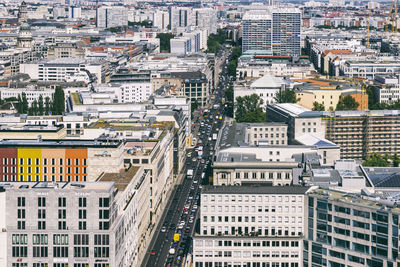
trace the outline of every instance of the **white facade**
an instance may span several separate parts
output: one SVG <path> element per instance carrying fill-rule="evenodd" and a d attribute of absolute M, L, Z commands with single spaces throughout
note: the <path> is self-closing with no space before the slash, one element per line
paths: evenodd
<path fill-rule="evenodd" d="M 128 20 L 127 11 L 128 11 L 125 7 L 119 6 L 102 6 L 97 9 L 96 20 L 97 18 L 97 27 L 100 28 L 107 28 L 128 25 Z"/>
<path fill-rule="evenodd" d="M 19 94 L 22 98 L 22 93 L 26 93 L 26 98 L 29 104 L 31 104 L 35 100 L 39 101 L 39 97 L 41 94 L 43 98 L 43 102 L 46 99 L 44 98 L 49 97 L 51 100 L 55 90 L 53 89 L 47 89 L 39 90 L 32 88 L 27 87 L 29 88 L 1 88 L 0 91 L 0 95 L 1 99 L 4 99 L 13 97 L 18 98 Z"/>
<path fill-rule="evenodd" d="M 193 259 L 196 267 L 215 266 L 245 266 L 249 263 L 253 266 L 265 267 L 270 266 L 285 266 L 300 267 L 302 260 L 302 241 L 301 237 L 304 232 L 306 198 L 304 194 L 308 188 L 260 186 L 256 187 L 241 185 L 243 186 L 204 187 L 201 197 L 200 235 L 194 237 Z M 212 261 L 214 265 L 206 265 Z"/>
<path fill-rule="evenodd" d="M 145 101 L 147 101 L 151 95 L 152 95 L 153 91 L 152 83 L 127 83 L 120 86 L 117 91 L 118 102 L 121 103 L 137 103 Z"/>
<path fill-rule="evenodd" d="M 31 79 L 35 80 L 46 81 L 88 81 L 90 80 L 87 74 L 83 69 L 87 70 L 96 77 L 98 82 L 101 82 L 104 77 L 102 64 L 90 63 L 86 62 L 86 61 L 74 58 L 56 58 L 54 59 L 49 59 L 37 62 L 25 63 L 20 65 L 20 72 L 24 73 L 29 75 Z"/>
<path fill-rule="evenodd" d="M 80 7 L 72 6 L 70 8 L 69 6 L 68 13 L 68 18 L 73 19 L 80 19 L 82 16 L 81 12 L 81 8 Z"/>
<path fill-rule="evenodd" d="M 171 53 L 182 54 L 186 54 L 190 52 L 192 52 L 192 39 L 189 37 L 180 37 L 171 39 L 170 40 Z"/>

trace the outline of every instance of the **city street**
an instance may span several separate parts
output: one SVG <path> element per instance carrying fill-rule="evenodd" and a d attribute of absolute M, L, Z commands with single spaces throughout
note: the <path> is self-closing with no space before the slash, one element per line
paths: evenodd
<path fill-rule="evenodd" d="M 205 172 L 210 169 L 214 153 L 216 141 L 216 136 L 223 125 L 224 117 L 223 111 L 224 107 L 221 103 L 224 91 L 229 84 L 226 69 L 225 61 L 222 65 L 222 69 L 219 86 L 214 93 L 215 97 L 213 97 L 208 109 L 206 108 L 199 112 L 195 112 L 199 117 L 193 119 L 194 126 L 192 128 L 193 136 L 197 139 L 197 143 L 194 148 L 187 151 L 188 155 L 183 173 L 186 174 L 187 170 L 193 170 L 193 178 L 185 176 L 181 184 L 177 185 L 169 200 L 169 206 L 165 211 L 153 237 L 147 253 L 143 261 L 142 266 L 182 266 L 183 261 L 190 250 L 192 245 L 192 237 L 197 223 L 198 212 L 200 209 L 200 196 L 201 184 L 208 184 L 208 177 Z M 174 234 L 179 234 L 179 241 L 174 241 Z"/>

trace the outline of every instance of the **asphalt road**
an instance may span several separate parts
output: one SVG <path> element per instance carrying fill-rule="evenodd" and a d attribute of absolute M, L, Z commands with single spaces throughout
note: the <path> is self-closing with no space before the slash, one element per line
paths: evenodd
<path fill-rule="evenodd" d="M 207 114 L 203 113 L 200 117 L 192 119 L 194 123 L 193 133 L 196 137 L 202 143 L 197 146 L 203 146 L 203 155 L 200 159 L 195 149 L 188 150 L 187 153 L 192 153 L 187 158 L 184 171 L 182 172 L 186 173 L 187 169 L 194 169 L 193 179 L 184 178 L 181 184 L 177 185 L 169 200 L 160 222 L 155 230 L 156 231 L 154 235 L 142 264 L 143 267 L 147 267 L 182 266 L 182 261 L 187 253 L 191 250 L 193 233 L 197 222 L 198 211 L 199 211 L 201 183 L 208 183 L 201 179 L 202 174 L 212 162 L 212 155 L 209 153 L 214 150 L 216 140 L 209 140 L 210 137 L 221 129 L 224 117 L 223 112 L 224 107 L 221 103 L 221 99 L 224 91 L 230 83 L 226 73 L 225 62 L 220 77 L 224 76 L 219 85 L 215 94 L 215 98 Z M 179 242 L 174 242 L 173 238 L 175 233 L 180 233 L 180 238 Z M 217 110 L 212 108 L 214 103 L 221 104 Z M 175 247 L 175 254 L 169 254 L 171 247 Z M 199 126 L 202 121 L 205 126 Z M 166 231 L 161 230 L 164 225 Z M 183 225 L 178 227 L 181 221 Z"/>

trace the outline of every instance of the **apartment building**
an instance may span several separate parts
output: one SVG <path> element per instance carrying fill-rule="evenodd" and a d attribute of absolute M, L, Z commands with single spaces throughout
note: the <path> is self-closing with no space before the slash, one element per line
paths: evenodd
<path fill-rule="evenodd" d="M 101 6 L 97 8 L 96 13 L 96 26 L 99 28 L 108 28 L 128 25 L 128 20 L 127 11 L 128 11 L 125 7 L 121 6 Z"/>
<path fill-rule="evenodd" d="M 276 267 L 280 266 L 291 267 L 300 267 L 302 262 L 302 236 L 304 232 L 306 199 L 305 194 L 309 187 L 275 187 L 258 184 L 249 184 L 238 186 L 204 186 L 201 194 L 200 233 L 193 236 L 193 261 L 195 267 L 216 266 L 239 266 Z"/>
<path fill-rule="evenodd" d="M 94 181 L 103 172 L 119 172 L 123 167 L 123 160 L 124 142 L 120 141 L 78 140 L 0 140 L 0 180 L 3 181 L 53 182 L 74 181 L 78 182 L 85 181 Z"/>
<path fill-rule="evenodd" d="M 299 10 L 294 8 L 278 8 L 274 7 L 266 10 L 253 10 L 246 12 L 243 18 L 243 35 L 242 43 L 243 51 L 252 50 L 268 50 L 277 55 L 300 55 L 300 43 L 301 21 L 301 14 Z"/>
<path fill-rule="evenodd" d="M 316 266 L 379 266 L 386 267 L 398 265 L 398 239 L 399 215 L 400 211 L 396 204 L 398 200 L 396 191 L 390 193 L 372 194 L 364 190 L 360 193 L 354 193 L 318 188 L 307 193 L 308 203 L 306 210 L 306 218 L 309 218 L 305 225 L 307 229 L 304 234 L 304 240 L 303 267 Z"/>
<path fill-rule="evenodd" d="M 68 58 L 72 57 L 75 58 L 84 59 L 85 55 L 85 53 L 84 49 L 78 46 L 77 43 L 69 42 L 64 42 L 62 43 L 56 43 L 51 45 L 47 47 L 47 58 Z"/>
<path fill-rule="evenodd" d="M 74 183 L 64 182 L 17 182 L 0 183 L 1 207 L 1 220 L 4 224 L 1 245 L 7 257 L 0 259 L 1 266 L 55 266 L 59 267 L 76 266 L 94 266 L 98 267 L 109 266 L 138 266 L 141 257 L 145 250 L 144 236 L 147 232 L 149 216 L 147 204 L 149 173 L 140 168 L 131 168 L 121 178 L 115 172 L 112 179 L 107 179 L 113 174 L 105 174 L 102 179 L 107 181 Z"/>

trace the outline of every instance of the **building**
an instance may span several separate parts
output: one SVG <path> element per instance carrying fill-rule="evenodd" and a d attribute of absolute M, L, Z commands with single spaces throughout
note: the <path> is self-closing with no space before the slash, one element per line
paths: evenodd
<path fill-rule="evenodd" d="M 66 129 L 61 125 L 32 125 L 27 124 L 23 125 L 15 125 L 11 126 L 5 125 L 0 126 L 0 139 L 8 139 L 25 140 L 41 138 L 45 140 L 55 140 L 64 139 L 66 136 Z"/>
<path fill-rule="evenodd" d="M 249 184 L 240 186 L 204 186 L 201 194 L 200 233 L 193 236 L 193 261 L 195 267 L 216 266 L 257 266 L 261 267 L 274 266 L 281 266 L 300 267 L 302 260 L 302 235 L 306 229 L 304 229 L 306 200 L 305 194 L 309 187 L 275 187 L 258 184 Z"/>
<path fill-rule="evenodd" d="M 98 182 L 71 183 L 67 182 L 53 183 L 42 182 L 20 183 L 0 183 L 1 190 L 0 194 L 5 206 L 1 221 L 5 223 L 6 239 L 2 239 L 2 245 L 7 254 L 5 266 L 66 266 L 70 264 L 77 266 L 137 266 L 143 250 L 143 234 L 147 233 L 146 224 L 149 219 L 148 206 L 145 200 L 148 196 L 149 173 L 137 167 L 127 171 L 123 180 L 116 173 L 112 183 L 107 177 L 108 173 Z"/>
<path fill-rule="evenodd" d="M 19 30 L 19 34 L 17 38 L 17 48 L 32 48 L 33 44 L 33 39 L 31 29 L 29 24 L 25 22 L 21 24 Z"/>
<path fill-rule="evenodd" d="M 50 44 L 47 48 L 47 58 L 75 58 L 84 59 L 85 55 L 85 54 L 84 50 L 80 47 L 78 47 L 77 43 L 61 42 L 63 43 L 59 42 L 58 43 L 51 45 Z"/>
<path fill-rule="evenodd" d="M 120 141 L 111 141 L 65 140 L 0 140 L 0 180 L 3 181 L 53 182 L 74 181 L 78 182 L 85 181 L 94 181 L 103 172 L 119 172 L 123 167 L 123 158 L 124 144 Z"/>
<path fill-rule="evenodd" d="M 397 58 L 379 58 L 371 60 L 348 60 L 339 66 L 340 70 L 339 69 L 340 75 L 348 77 L 358 77 L 365 78 L 370 80 L 374 80 L 376 75 L 383 75 L 397 73 L 400 71 L 400 64 Z"/>
<path fill-rule="evenodd" d="M 97 8 L 96 13 L 96 24 L 98 28 L 107 28 L 123 26 L 129 25 L 128 24 L 127 10 L 125 7 L 121 6 L 101 6 Z"/>
<path fill-rule="evenodd" d="M 346 159 L 366 159 L 371 153 L 386 154 L 392 156 L 396 153 L 399 154 L 400 150 L 398 127 L 400 115 L 398 110 L 344 111 L 311 111 L 296 104 L 276 104 L 267 106 L 267 121 L 276 122 L 285 122 L 288 126 L 288 143 L 296 143 L 300 140 L 306 142 L 311 139 L 308 135 L 313 135 L 316 140 L 320 140 L 327 139 L 340 147 L 341 158 Z"/>
<path fill-rule="evenodd" d="M 284 78 L 278 77 L 268 74 L 255 80 L 245 80 L 239 81 L 234 84 L 234 102 L 236 103 L 237 97 L 249 96 L 253 94 L 257 94 L 263 101 L 263 110 L 265 110 L 265 106 L 276 102 L 275 97 L 278 92 L 282 90 L 287 90 L 293 87 L 293 83 L 289 80 Z"/>
<path fill-rule="evenodd" d="M 287 145 L 288 139 L 287 133 L 288 128 L 286 124 L 278 123 L 253 124 L 237 123 L 235 124 L 226 124 L 220 133 L 218 138 L 214 160 L 212 165 L 213 173 L 212 180 L 214 185 L 237 185 L 247 181 L 261 182 L 276 186 L 287 186 L 292 184 L 293 180 L 293 169 L 298 167 L 302 161 L 302 155 L 306 154 L 321 166 L 325 166 L 333 164 L 340 156 L 340 148 L 331 142 L 304 135 L 306 140 L 292 145 Z M 253 137 L 248 136 L 251 133 Z"/>
<path fill-rule="evenodd" d="M 20 66 L 20 73 L 28 74 L 32 80 L 46 81 L 69 82 L 80 81 L 88 83 L 92 80 L 95 79 L 100 82 L 105 82 L 106 67 L 101 63 L 85 61 L 85 60 L 77 58 L 50 58 L 43 60 L 22 64 Z"/>
<path fill-rule="evenodd" d="M 30 86 L 29 87 L 23 88 L 2 88 L 0 91 L 0 95 L 1 99 L 11 98 L 14 97 L 18 99 L 18 97 L 25 93 L 28 103 L 31 104 L 34 100 L 38 101 L 40 96 L 42 96 L 44 102 L 46 98 L 52 99 L 53 95 L 55 91 L 54 89 L 41 89 Z"/>
<path fill-rule="evenodd" d="M 333 81 L 327 81 L 311 79 L 300 79 L 294 81 L 303 82 L 302 84 L 295 85 L 294 87 L 296 90 L 297 104 L 304 107 L 308 109 L 313 109 L 314 102 L 324 105 L 325 110 L 335 110 L 340 99 L 345 96 L 349 95 L 354 98 L 357 103 L 359 104 L 357 108 L 359 110 L 363 110 L 368 109 L 368 95 L 362 93 L 362 89 L 360 87 L 350 83 L 337 82 Z"/>
<path fill-rule="evenodd" d="M 397 200 L 397 191 L 390 193 L 372 194 L 365 190 L 352 193 L 348 192 L 318 188 L 307 193 L 308 203 L 306 215 L 307 220 L 306 225 L 307 230 L 304 234 L 304 249 L 302 266 L 308 267 L 313 266 L 380 266 L 385 267 L 398 265 L 398 220 L 400 211 L 396 204 Z"/>
<path fill-rule="evenodd" d="M 238 65 L 236 71 L 236 79 L 248 79 L 259 78 L 269 74 L 275 76 L 285 77 L 304 78 L 311 75 L 314 69 L 309 60 L 300 57 L 280 56 L 273 56 L 272 51 L 248 50 L 242 54 L 238 61 Z"/>
<path fill-rule="evenodd" d="M 252 50 L 267 50 L 271 51 L 276 55 L 300 55 L 300 43 L 301 21 L 301 14 L 298 9 L 288 8 L 275 8 L 271 8 L 264 10 L 253 10 L 246 12 L 243 18 L 243 27 L 242 46 L 243 51 Z"/>

